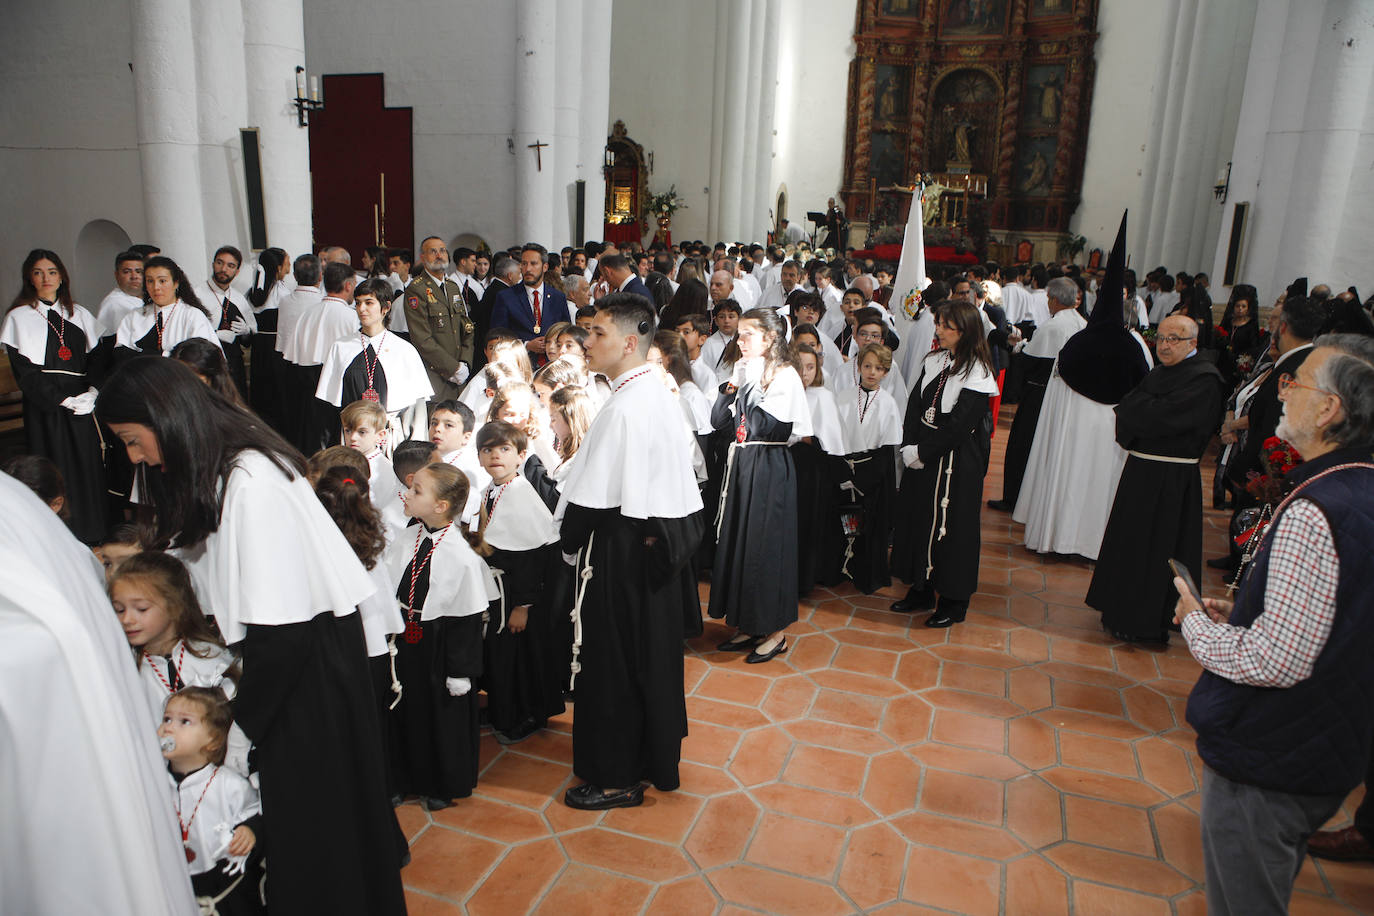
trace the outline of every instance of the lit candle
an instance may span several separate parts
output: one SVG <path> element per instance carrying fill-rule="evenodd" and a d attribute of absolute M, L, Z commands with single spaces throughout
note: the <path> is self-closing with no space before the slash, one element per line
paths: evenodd
<path fill-rule="evenodd" d="M 318 76 L 312 76 L 310 79 L 311 93 L 310 97 L 314 101 L 319 101 L 319 85 Z"/>
<path fill-rule="evenodd" d="M 306 82 L 305 72 L 301 69 L 297 69 L 296 75 L 297 98 L 305 98 Z"/>

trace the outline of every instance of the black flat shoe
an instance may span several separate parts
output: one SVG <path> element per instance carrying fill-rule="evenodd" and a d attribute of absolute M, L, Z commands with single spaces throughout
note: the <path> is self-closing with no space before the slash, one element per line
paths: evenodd
<path fill-rule="evenodd" d="M 990 500 L 986 503 L 988 507 L 997 511 L 1010 512 L 1014 510 L 1014 505 L 1007 501 L 998 499 L 1000 500 Z"/>
<path fill-rule="evenodd" d="M 737 651 L 748 651 L 752 650 L 763 641 L 764 637 L 760 636 L 752 636 L 745 634 L 738 634 L 717 644 L 717 650 L 730 652 Z"/>
<path fill-rule="evenodd" d="M 754 648 L 746 658 L 745 662 L 749 664 L 757 664 L 769 661 L 776 656 L 786 652 L 788 648 L 786 639 L 784 636 L 772 650 L 765 654 L 761 654 Z"/>
<path fill-rule="evenodd" d="M 910 594 L 890 605 L 891 610 L 898 613 L 914 613 L 935 609 L 937 602 L 936 596 L 930 592 L 924 592 L 914 595 Z"/>
<path fill-rule="evenodd" d="M 624 790 L 613 793 L 606 793 L 589 783 L 585 783 L 566 790 L 564 804 L 569 807 L 581 810 L 604 810 L 620 807 L 633 807 L 641 805 L 643 801 L 644 787 L 638 783 Z"/>
<path fill-rule="evenodd" d="M 960 614 L 956 615 L 948 612 L 937 612 L 930 617 L 924 622 L 925 626 L 933 628 L 947 628 L 957 623 L 963 622 L 965 618 L 965 614 Z"/>
<path fill-rule="evenodd" d="M 435 797 L 421 797 L 421 805 L 427 810 L 431 812 L 448 808 L 454 806 L 454 802 L 448 799 L 444 799 Z"/>

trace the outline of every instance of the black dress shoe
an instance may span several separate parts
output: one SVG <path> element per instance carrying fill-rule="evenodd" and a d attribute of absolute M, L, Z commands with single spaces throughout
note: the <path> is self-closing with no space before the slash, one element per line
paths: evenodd
<path fill-rule="evenodd" d="M 1003 499 L 997 500 L 989 500 L 986 505 L 992 509 L 999 511 L 1010 512 L 1014 510 L 1014 504 Z"/>
<path fill-rule="evenodd" d="M 566 790 L 564 804 L 569 807 L 581 810 L 604 810 L 620 807 L 633 807 L 641 805 L 643 801 L 644 788 L 642 784 L 637 783 L 619 792 L 607 793 L 588 782 Z"/>
<path fill-rule="evenodd" d="M 427 810 L 431 812 L 448 808 L 454 806 L 454 802 L 448 799 L 444 799 L 435 797 L 422 797 L 421 802 L 422 806 Z"/>
<path fill-rule="evenodd" d="M 958 623 L 963 622 L 965 618 L 965 613 L 960 613 L 942 612 L 938 611 L 925 621 L 925 626 L 933 628 L 946 628 Z"/>
<path fill-rule="evenodd" d="M 930 610 L 936 607 L 938 597 L 932 592 L 928 590 L 919 592 L 909 592 L 904 598 L 892 603 L 889 608 L 896 613 L 912 613 Z"/>
<path fill-rule="evenodd" d="M 750 651 L 763 641 L 764 636 L 753 636 L 745 634 L 737 634 L 717 644 L 716 649 L 720 651 Z"/>
<path fill-rule="evenodd" d="M 749 664 L 757 664 L 769 661 L 776 656 L 787 651 L 788 646 L 784 636 L 767 654 L 760 654 L 757 649 L 752 650 L 744 661 Z"/>

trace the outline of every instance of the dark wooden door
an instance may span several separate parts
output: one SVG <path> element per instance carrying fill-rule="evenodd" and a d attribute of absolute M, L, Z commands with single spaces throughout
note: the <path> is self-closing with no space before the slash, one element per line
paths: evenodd
<path fill-rule="evenodd" d="M 310 160 L 313 203 L 313 232 L 316 246 L 341 245 L 349 249 L 354 266 L 359 265 L 364 247 L 379 243 L 392 247 L 414 247 L 412 108 L 384 108 L 384 76 L 375 73 L 324 75 L 323 80 L 325 108 L 310 115 Z"/>

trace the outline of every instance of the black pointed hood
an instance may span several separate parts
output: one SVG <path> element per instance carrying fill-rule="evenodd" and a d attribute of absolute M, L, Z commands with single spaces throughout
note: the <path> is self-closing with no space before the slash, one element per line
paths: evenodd
<path fill-rule="evenodd" d="M 1099 403 L 1116 404 L 1145 377 L 1149 367 L 1139 342 L 1126 328 L 1123 307 L 1127 217 L 1124 212 L 1117 237 L 1109 258 L 1103 284 L 1099 288 L 1096 304 L 1084 329 L 1071 337 L 1063 346 L 1058 357 L 1058 373 L 1073 390 Z"/>

